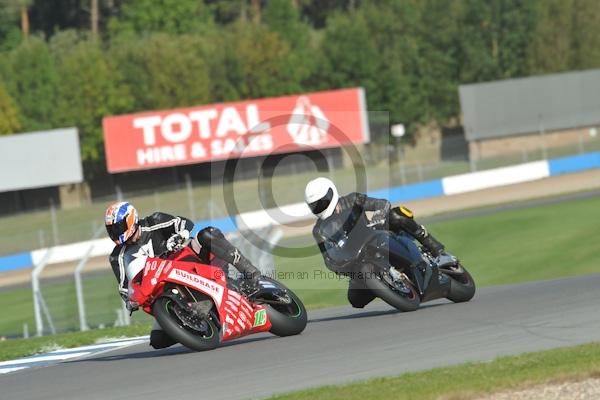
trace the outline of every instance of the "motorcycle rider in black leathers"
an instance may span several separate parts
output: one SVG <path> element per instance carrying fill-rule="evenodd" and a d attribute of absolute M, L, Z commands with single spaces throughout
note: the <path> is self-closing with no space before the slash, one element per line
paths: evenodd
<path fill-rule="evenodd" d="M 312 212 L 319 218 L 313 229 L 313 235 L 318 245 L 327 267 L 338 274 L 346 275 L 344 269 L 336 265 L 328 255 L 327 248 L 336 247 L 336 237 L 340 231 L 344 229 L 345 217 L 336 217 L 343 212 L 356 207 L 359 212 L 369 211 L 374 212 L 371 219 L 372 225 L 380 229 L 386 229 L 396 233 L 406 232 L 420 242 L 435 258 L 443 254 L 444 246 L 426 231 L 425 227 L 416 222 L 411 211 L 404 207 L 398 207 L 392 208 L 389 200 L 372 198 L 360 193 L 353 193 L 340 197 L 334 183 L 327 178 L 321 177 L 313 180 L 308 183 L 305 190 L 305 200 Z M 363 280 L 351 277 L 347 297 L 352 306 L 356 308 L 362 308 L 375 298 L 374 294 L 366 288 Z"/>
<path fill-rule="evenodd" d="M 161 212 L 156 212 L 138 221 L 137 210 L 128 202 L 119 202 L 108 207 L 105 216 L 105 225 L 109 236 L 116 244 L 109 258 L 114 273 L 119 283 L 118 287 L 119 293 L 125 302 L 130 313 L 138 309 L 138 305 L 129 300 L 128 281 L 126 274 L 126 267 L 131 260 L 139 254 L 146 256 L 158 256 L 168 251 L 174 250 L 178 244 L 188 239 L 194 225 L 191 220 L 181 217 L 177 217 Z M 241 273 L 248 291 L 257 286 L 260 271 L 233 246 L 226 239 L 220 230 L 209 226 L 199 231 L 196 236 L 191 242 L 191 246 L 203 262 L 210 263 L 210 253 L 233 266 Z M 176 343 L 173 339 L 166 334 L 155 320 L 150 336 L 150 345 L 156 349 L 168 347 Z"/>

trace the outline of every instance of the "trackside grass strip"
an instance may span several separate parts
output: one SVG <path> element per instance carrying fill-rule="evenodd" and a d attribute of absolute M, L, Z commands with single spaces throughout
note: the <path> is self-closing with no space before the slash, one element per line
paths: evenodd
<path fill-rule="evenodd" d="M 149 334 L 151 325 L 136 324 L 131 326 L 114 328 L 100 329 L 83 332 L 78 332 L 59 334 L 50 336 L 36 337 L 25 339 L 13 339 L 0 342 L 0 361 L 11 360 L 59 348 L 72 348 L 86 345 L 95 344 L 97 340 L 104 338 L 112 338 L 141 336 Z"/>
<path fill-rule="evenodd" d="M 499 358 L 491 362 L 483 363 L 469 363 L 447 368 L 441 368 L 415 373 L 409 373 L 396 377 L 374 379 L 341 386 L 328 386 L 272 397 L 271 400 L 367 400 L 426 400 L 430 399 L 465 400 L 502 390 L 523 388 L 540 384 L 558 381 L 573 380 L 600 376 L 600 343 L 592 343 L 579 346 Z"/>

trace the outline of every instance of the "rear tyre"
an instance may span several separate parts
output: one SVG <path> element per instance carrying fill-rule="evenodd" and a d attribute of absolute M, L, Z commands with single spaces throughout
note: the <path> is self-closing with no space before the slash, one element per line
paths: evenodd
<path fill-rule="evenodd" d="M 408 312 L 416 310 L 420 304 L 420 298 L 416 290 L 410 282 L 394 282 L 388 274 L 384 271 L 380 271 L 372 266 L 367 266 L 362 269 L 365 274 L 365 285 L 378 297 L 394 308 L 404 312 Z"/>
<path fill-rule="evenodd" d="M 204 351 L 216 348 L 220 342 L 220 337 L 219 330 L 214 322 L 209 318 L 193 320 L 193 317 L 168 297 L 159 297 L 152 305 L 153 314 L 164 331 L 172 338 L 183 345 L 195 351 Z M 187 319 L 186 323 L 183 319 Z"/>
<path fill-rule="evenodd" d="M 272 325 L 270 332 L 275 335 L 280 336 L 288 336 L 300 334 L 305 328 L 307 324 L 307 315 L 306 310 L 302 302 L 291 290 L 281 283 L 269 278 L 261 277 L 261 281 L 267 281 L 280 288 L 286 291 L 289 300 L 289 304 L 265 304 L 267 313 Z"/>
<path fill-rule="evenodd" d="M 472 299 L 475 293 L 476 289 L 475 283 L 469 272 L 459 263 L 455 266 L 442 269 L 440 271 L 450 277 L 450 290 L 446 298 L 456 303 L 466 302 Z"/>

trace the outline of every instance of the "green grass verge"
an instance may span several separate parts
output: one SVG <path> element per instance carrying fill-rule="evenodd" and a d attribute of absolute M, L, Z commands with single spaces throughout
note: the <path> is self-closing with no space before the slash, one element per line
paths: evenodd
<path fill-rule="evenodd" d="M 429 225 L 430 231 L 448 246 L 449 251 L 460 257 L 473 276 L 479 286 L 497 285 L 555 278 L 600 272 L 600 265 L 596 262 L 595 249 L 591 240 L 598 230 L 598 223 L 594 217 L 600 207 L 600 198 L 595 198 L 502 212 L 490 215 L 473 217 Z M 347 280 L 339 279 L 325 269 L 320 255 L 312 248 L 313 255 L 297 258 L 290 257 L 290 251 L 279 252 L 276 258 L 278 278 L 295 291 L 309 309 L 346 304 Z M 108 325 L 114 322 L 119 304 L 114 276 L 109 271 L 104 275 L 84 278 L 84 291 L 90 325 L 97 326 L 101 323 Z M 0 291 L 0 307 L 3 311 L 0 321 L 0 335 L 21 335 L 24 323 L 29 323 L 30 330 L 34 327 L 31 288 L 24 288 Z M 73 283 L 42 283 L 42 289 L 58 330 L 76 329 L 78 325 L 75 291 Z M 284 240 L 290 248 L 292 242 L 310 243 L 310 238 Z M 133 317 L 139 322 L 148 322 L 148 317 L 138 311 Z"/>
<path fill-rule="evenodd" d="M 328 386 L 272 397 L 271 400 L 302 400 L 306 399 L 317 400 L 351 400 L 355 399 L 386 400 L 390 399 L 401 400 L 423 400 L 444 398 L 456 400 L 473 398 L 477 395 L 482 395 L 504 390 L 527 387 L 554 381 L 573 380 L 592 376 L 597 377 L 600 372 L 600 342 L 592 344 L 499 358 L 489 363 L 469 363 L 452 367 L 440 368 L 418 373 L 408 373 L 397 377 L 381 378 L 339 386 Z"/>
<path fill-rule="evenodd" d="M 146 335 L 150 332 L 150 325 L 142 324 L 136 324 L 125 327 L 120 327 L 103 329 L 99 329 L 83 332 L 78 332 L 59 334 L 50 336 L 29 338 L 30 339 L 16 339 L 0 342 L 0 361 L 9 360 L 32 355 L 42 352 L 54 350 L 58 348 L 72 348 L 96 343 L 99 339 L 108 338 L 130 337 Z"/>

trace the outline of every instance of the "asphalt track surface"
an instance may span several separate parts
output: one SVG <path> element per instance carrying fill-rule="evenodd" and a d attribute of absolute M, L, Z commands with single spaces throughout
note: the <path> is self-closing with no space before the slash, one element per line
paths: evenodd
<path fill-rule="evenodd" d="M 373 303 L 362 310 L 340 307 L 311 312 L 308 327 L 301 336 L 280 338 L 267 334 L 246 337 L 209 352 L 194 353 L 180 346 L 156 351 L 143 344 L 49 367 L 34 368 L 0 377 L 0 399 L 84 399 L 88 400 L 165 398 L 170 399 L 237 399 L 260 398 L 276 393 L 329 384 L 335 384 L 373 377 L 390 375 L 471 361 L 486 361 L 499 356 L 573 345 L 600 340 L 600 290 L 600 274 L 579 277 L 481 289 L 470 303 L 453 304 L 444 300 L 425 304 L 415 313 L 399 313 L 382 303 Z"/>

